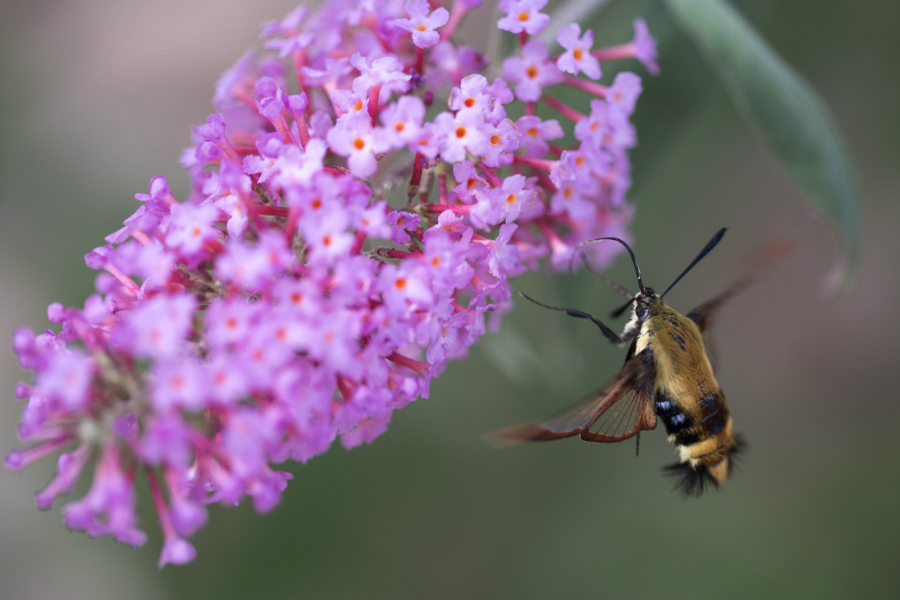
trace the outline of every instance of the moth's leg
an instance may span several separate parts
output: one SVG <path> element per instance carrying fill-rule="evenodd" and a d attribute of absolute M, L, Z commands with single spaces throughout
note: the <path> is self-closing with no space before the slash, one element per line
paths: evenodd
<path fill-rule="evenodd" d="M 614 332 L 606 325 L 594 316 L 584 312 L 572 309 L 555 307 L 544 304 L 537 301 L 520 292 L 520 295 L 535 304 L 548 309 L 566 313 L 571 316 L 590 320 L 598 326 L 605 337 L 613 343 L 619 345 L 624 344 L 627 340 Z"/>
<path fill-rule="evenodd" d="M 620 336 L 624 343 L 638 336 L 640 332 L 641 328 L 641 323 L 635 319 L 626 324 L 626 325 L 621 336 Z"/>

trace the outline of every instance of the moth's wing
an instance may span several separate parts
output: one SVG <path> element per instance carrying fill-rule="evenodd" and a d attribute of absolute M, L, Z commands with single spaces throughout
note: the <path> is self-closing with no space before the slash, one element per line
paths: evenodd
<path fill-rule="evenodd" d="M 687 314 L 687 317 L 696 323 L 702 334 L 704 347 L 708 358 L 713 368 L 714 373 L 717 369 L 717 354 L 710 330 L 713 324 L 716 311 L 729 299 L 736 293 L 742 289 L 747 283 L 742 280 L 728 289 L 723 293 L 709 301 L 697 307 Z"/>
<path fill-rule="evenodd" d="M 791 255 L 795 250 L 793 245 L 782 240 L 772 240 L 757 249 L 748 257 L 744 261 L 739 279 L 723 292 L 712 299 L 700 305 L 687 314 L 688 318 L 695 322 L 703 334 L 703 339 L 706 353 L 715 372 L 717 366 L 716 351 L 710 332 L 716 314 L 719 308 L 733 296 L 753 283 L 761 274 L 775 263 Z"/>
<path fill-rule="evenodd" d="M 711 327 L 713 323 L 715 314 L 720 307 L 735 294 L 746 286 L 749 283 L 743 280 L 725 290 L 726 291 L 712 299 L 698 306 L 688 313 L 687 317 L 696 323 L 700 330 L 705 334 Z"/>
<path fill-rule="evenodd" d="M 524 441 L 543 441 L 560 439 L 580 435 L 595 422 L 609 407 L 617 402 L 632 387 L 639 365 L 634 359 L 626 363 L 613 381 L 599 392 L 540 421 L 520 424 L 493 432 L 485 436 L 494 446 L 501 447 Z"/>
<path fill-rule="evenodd" d="M 629 361 L 627 377 L 620 378 L 617 382 L 620 387 L 609 395 L 610 401 L 591 424 L 580 433 L 581 437 L 584 441 L 606 443 L 616 442 L 631 438 L 642 431 L 654 429 L 657 423 L 654 404 L 655 370 L 651 348 L 647 347 Z"/>
<path fill-rule="evenodd" d="M 687 316 L 697 324 L 701 331 L 705 333 L 712 325 L 716 311 L 728 300 L 737 293 L 752 283 L 766 270 L 776 262 L 790 256 L 795 250 L 793 245 L 782 240 L 771 240 L 754 251 L 743 263 L 740 278 L 722 293 L 692 310 Z"/>

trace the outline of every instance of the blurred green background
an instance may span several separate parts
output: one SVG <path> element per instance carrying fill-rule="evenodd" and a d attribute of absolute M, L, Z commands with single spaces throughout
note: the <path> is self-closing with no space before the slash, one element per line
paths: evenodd
<path fill-rule="evenodd" d="M 760 243 L 777 236 L 798 242 L 800 252 L 723 310 L 716 329 L 721 378 L 735 421 L 752 446 L 737 474 L 720 492 L 684 501 L 658 471 L 674 457 L 662 431 L 644 435 L 640 459 L 631 443 L 603 446 L 573 440 L 493 450 L 479 438 L 483 433 L 558 409 L 601 384 L 619 368 L 625 351 L 609 347 L 591 325 L 520 302 L 501 328 L 433 383 L 431 397 L 396 413 L 389 432 L 373 444 L 347 452 L 339 445 L 306 465 L 286 465 L 296 475 L 275 512 L 259 517 L 249 505 L 211 508 L 211 521 L 194 539 L 199 558 L 189 566 L 155 569 L 161 540 L 143 488 L 142 522 L 151 540 L 139 550 L 65 531 L 57 509 L 37 512 L 31 495 L 49 481 L 55 466 L 48 460 L 18 475 L 0 469 L 0 596 L 10 599 L 203 598 L 507 598 L 601 597 L 894 598 L 900 590 L 900 404 L 897 399 L 900 226 L 900 46 L 900 3 L 755 0 L 737 5 L 774 48 L 812 82 L 832 108 L 859 170 L 865 229 L 865 257 L 857 287 L 846 300 L 828 300 L 821 291 L 838 249 L 827 225 L 812 213 L 743 123 L 692 43 L 669 27 L 666 12 L 655 0 L 611 3 L 595 25 L 599 45 L 630 40 L 630 19 L 644 15 L 661 39 L 661 77 L 648 78 L 635 118 L 641 144 L 634 152 L 635 249 L 648 285 L 666 286 L 719 226 L 731 226 L 724 243 L 667 297 L 684 313 L 726 286 L 743 256 Z M 0 3 L 0 328 L 5 340 L 16 325 L 45 328 L 48 302 L 80 306 L 94 284 L 82 257 L 132 213 L 151 176 L 164 173 L 180 198 L 188 183 L 176 160 L 189 139 L 188 125 L 205 121 L 215 80 L 256 38 L 258 22 L 280 17 L 294 6 L 292 0 L 6 1 Z M 604 314 L 620 298 L 583 274 L 573 278 L 542 273 L 523 276 L 514 286 L 543 300 Z M 13 400 L 13 384 L 24 375 L 10 350 L 0 352 L 0 449 L 13 447 L 20 406 Z M 610 276 L 633 288 L 631 267 L 620 260 Z"/>

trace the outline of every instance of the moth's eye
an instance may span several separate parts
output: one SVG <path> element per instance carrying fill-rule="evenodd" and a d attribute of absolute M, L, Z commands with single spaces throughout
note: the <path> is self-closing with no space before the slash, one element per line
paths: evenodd
<path fill-rule="evenodd" d="M 645 306 L 636 303 L 635 308 L 635 313 L 638 319 L 644 319 L 647 315 L 647 310 Z"/>

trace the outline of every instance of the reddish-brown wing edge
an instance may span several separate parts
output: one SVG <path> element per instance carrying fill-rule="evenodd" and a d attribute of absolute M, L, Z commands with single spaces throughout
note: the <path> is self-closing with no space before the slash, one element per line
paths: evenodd
<path fill-rule="evenodd" d="M 611 384 L 598 393 L 587 399 L 570 406 L 539 422 L 524 423 L 493 432 L 484 436 L 494 447 L 503 447 L 524 441 L 548 441 L 580 435 L 587 441 L 620 441 L 616 439 L 604 440 L 586 438 L 590 428 L 606 411 L 625 395 L 634 391 L 635 384 L 645 373 L 646 358 L 643 351 L 640 356 L 635 356 L 625 364 Z M 649 421 L 647 406 L 640 407 L 641 418 L 637 420 L 639 425 L 647 425 Z M 651 403 L 649 410 L 652 420 L 651 429 L 655 424 L 655 414 Z M 626 436 L 631 437 L 636 431 Z"/>
<path fill-rule="evenodd" d="M 581 432 L 581 439 L 588 442 L 607 443 L 619 442 L 630 438 L 645 430 L 655 429 L 656 423 L 656 418 L 654 402 L 644 394 L 632 390 L 618 402 L 610 406 L 605 412 L 607 416 L 598 418 L 590 427 Z"/>
<path fill-rule="evenodd" d="M 588 442 L 611 443 L 622 441 L 630 438 L 645 430 L 653 430 L 656 424 L 654 389 L 654 366 L 652 350 L 648 347 L 629 361 L 635 365 L 630 385 L 626 385 L 626 391 L 619 398 L 604 409 L 605 417 L 602 412 L 592 423 L 581 432 L 581 439 Z"/>

